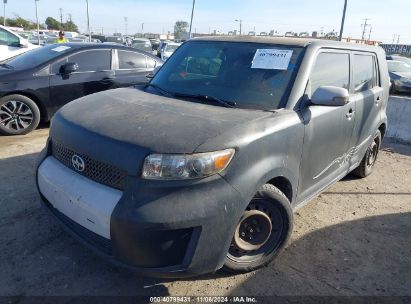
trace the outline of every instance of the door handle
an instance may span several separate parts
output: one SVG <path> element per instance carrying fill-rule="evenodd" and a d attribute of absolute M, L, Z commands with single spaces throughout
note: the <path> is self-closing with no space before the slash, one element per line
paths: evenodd
<path fill-rule="evenodd" d="M 346 112 L 346 118 L 349 120 L 352 118 L 355 112 L 351 107 L 348 112 L 347 114 Z"/>
<path fill-rule="evenodd" d="M 378 106 L 379 106 L 381 100 L 380 96 L 377 96 L 376 99 L 375 103 L 377 107 Z"/>

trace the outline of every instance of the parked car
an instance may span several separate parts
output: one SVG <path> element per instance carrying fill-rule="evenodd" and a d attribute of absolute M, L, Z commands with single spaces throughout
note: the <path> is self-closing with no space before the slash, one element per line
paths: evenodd
<path fill-rule="evenodd" d="M 391 93 L 400 92 L 407 93 L 411 93 L 411 65 L 408 64 L 402 61 L 391 60 L 387 60 L 389 73 L 391 84 L 390 91 Z"/>
<path fill-rule="evenodd" d="M 152 47 L 152 51 L 154 52 L 155 50 L 156 52 L 159 47 L 161 42 L 159 39 L 152 38 L 148 39 L 150 40 Z"/>
<path fill-rule="evenodd" d="M 42 47 L 5 61 L 0 66 L 0 133 L 8 135 L 26 134 L 36 128 L 40 121 L 49 121 L 53 114 L 63 105 L 79 97 L 108 89 L 143 84 L 148 81 L 146 76 L 152 72 L 155 67 L 161 65 L 162 61 L 155 56 L 141 51 L 116 45 L 84 43 L 67 43 Z"/>
<path fill-rule="evenodd" d="M 7 59 L 21 54 L 38 47 L 16 33 L 6 28 L 7 27 L 0 26 L 0 62 Z"/>
<path fill-rule="evenodd" d="M 149 39 L 145 38 L 134 38 L 131 45 L 132 47 L 133 48 L 148 52 L 152 54 L 152 45 Z"/>
<path fill-rule="evenodd" d="M 181 44 L 182 43 L 175 43 L 171 42 L 169 43 L 165 43 L 162 47 L 160 55 L 160 58 L 165 61 L 171 56 L 174 52 Z"/>
<path fill-rule="evenodd" d="M 386 55 L 386 60 L 391 60 L 404 62 L 408 64 L 409 65 L 411 65 L 411 58 L 405 57 L 406 56 L 396 55 Z"/>
<path fill-rule="evenodd" d="M 54 116 L 47 145 L 41 155 L 37 173 L 38 188 L 45 205 L 74 235 L 107 257 L 146 274 L 172 277 L 191 276 L 214 271 L 222 267 L 231 272 L 250 271 L 269 263 L 283 248 L 292 231 L 293 212 L 351 171 L 363 178 L 372 172 L 387 125 L 386 109 L 390 82 L 383 48 L 329 41 L 302 39 L 219 36 L 192 39 L 183 44 L 161 68 L 147 86 L 139 90 L 126 88 L 91 95 L 66 105 Z"/>

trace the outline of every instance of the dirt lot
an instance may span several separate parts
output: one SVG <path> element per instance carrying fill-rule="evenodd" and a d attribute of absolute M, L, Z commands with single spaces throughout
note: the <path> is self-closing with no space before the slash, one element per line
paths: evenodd
<path fill-rule="evenodd" d="M 369 178 L 362 180 L 349 176 L 330 188 L 310 204 L 296 211 L 293 236 L 285 251 L 268 267 L 246 275 L 228 276 L 221 272 L 189 280 L 162 280 L 143 278 L 134 273 L 113 267 L 73 240 L 40 205 L 40 200 L 35 188 L 34 175 L 34 161 L 38 152 L 44 145 L 48 131 L 46 127 L 23 137 L 0 137 L 0 261 L 0 295 L 210 295 L 411 295 L 411 146 L 386 143 L 375 171 Z"/>

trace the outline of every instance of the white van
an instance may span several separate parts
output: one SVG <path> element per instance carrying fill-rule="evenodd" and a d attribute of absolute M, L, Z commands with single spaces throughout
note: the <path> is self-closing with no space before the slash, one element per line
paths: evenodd
<path fill-rule="evenodd" d="M 39 47 L 32 44 L 22 37 L 6 28 L 7 27 L 0 26 L 0 61 L 2 61 L 33 49 Z"/>

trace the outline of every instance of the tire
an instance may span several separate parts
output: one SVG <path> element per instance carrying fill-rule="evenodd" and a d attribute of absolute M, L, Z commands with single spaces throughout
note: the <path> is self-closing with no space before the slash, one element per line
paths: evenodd
<path fill-rule="evenodd" d="M 38 107 L 35 102 L 26 96 L 14 94 L 15 95 L 10 95 L 0 98 L 0 133 L 4 135 L 23 135 L 28 133 L 35 129 L 38 125 L 40 121 L 40 111 Z"/>
<path fill-rule="evenodd" d="M 372 173 L 379 151 L 381 144 L 381 133 L 378 129 L 373 138 L 373 140 L 369 147 L 368 147 L 366 152 L 360 164 L 356 169 L 352 171 L 353 174 L 359 177 L 364 178 L 368 176 Z"/>
<path fill-rule="evenodd" d="M 270 184 L 265 184 L 255 195 L 244 212 L 236 228 L 223 268 L 223 270 L 232 273 L 240 273 L 252 271 L 268 264 L 274 259 L 283 248 L 291 235 L 293 226 L 293 214 L 290 203 L 286 196 L 277 188 Z M 253 233 L 254 229 L 256 233 L 252 239 L 247 238 L 251 235 L 245 233 Z M 269 220 L 272 226 L 267 225 Z M 271 231 L 267 237 L 267 231 Z M 256 225 L 255 219 L 258 220 Z"/>

